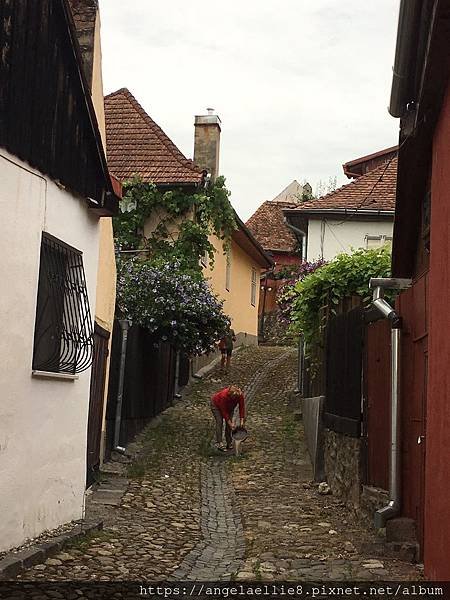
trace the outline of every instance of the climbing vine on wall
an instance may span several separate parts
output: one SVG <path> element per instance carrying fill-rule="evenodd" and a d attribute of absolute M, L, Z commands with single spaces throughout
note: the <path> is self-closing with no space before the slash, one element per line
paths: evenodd
<path fill-rule="evenodd" d="M 358 250 L 350 254 L 343 253 L 339 255 L 330 262 L 318 268 L 284 291 L 289 304 L 288 313 L 293 332 L 302 334 L 307 344 L 312 347 L 320 341 L 322 331 L 328 315 L 336 312 L 336 308 L 344 298 L 352 296 L 359 296 L 363 305 L 369 306 L 371 299 L 371 295 L 368 285 L 371 277 L 390 277 L 391 255 L 388 247 L 366 250 Z"/>
<path fill-rule="evenodd" d="M 120 214 L 113 219 L 114 233 L 116 246 L 119 250 L 148 250 L 148 255 L 156 259 L 160 258 L 177 261 L 187 268 L 198 268 L 200 258 L 208 254 L 211 264 L 214 260 L 214 248 L 208 237 L 214 235 L 223 241 L 225 252 L 233 232 L 237 227 L 234 212 L 229 200 L 230 193 L 225 186 L 225 177 L 218 177 L 213 184 L 193 193 L 188 193 L 182 188 L 162 192 L 155 184 L 142 182 L 138 177 L 124 184 L 124 193 Z"/>

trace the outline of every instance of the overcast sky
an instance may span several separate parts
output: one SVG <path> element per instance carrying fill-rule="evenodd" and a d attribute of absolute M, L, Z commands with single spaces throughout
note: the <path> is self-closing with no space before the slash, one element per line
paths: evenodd
<path fill-rule="evenodd" d="M 206 107 L 214 107 L 222 122 L 220 173 L 226 176 L 234 207 L 245 221 L 264 200 L 273 198 L 294 179 L 310 182 L 314 189 L 319 181 L 336 176 L 339 185 L 348 182 L 342 172 L 341 163 L 397 143 L 398 122 L 387 113 L 397 24 L 398 0 L 230 0 L 226 1 L 172 0 L 157 2 L 150 0 L 101 0 L 103 62 L 105 94 L 126 86 L 187 157 L 193 157 L 194 115 L 206 113 Z"/>

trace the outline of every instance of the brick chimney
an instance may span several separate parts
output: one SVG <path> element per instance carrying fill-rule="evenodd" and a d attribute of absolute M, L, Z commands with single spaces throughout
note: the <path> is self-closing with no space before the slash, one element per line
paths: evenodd
<path fill-rule="evenodd" d="M 82 55 L 84 71 L 89 87 L 92 88 L 93 73 L 94 67 L 94 58 L 95 32 L 98 8 L 97 0 L 69 0 L 69 4 L 71 9 L 76 29 L 78 40 Z"/>
<path fill-rule="evenodd" d="M 207 170 L 211 177 L 213 182 L 219 174 L 219 161 L 220 145 L 221 123 L 220 118 L 214 113 L 214 109 L 207 108 L 208 115 L 195 116 L 194 162 L 200 167 Z"/>
<path fill-rule="evenodd" d="M 84 74 L 90 90 L 105 151 L 106 153 L 106 140 L 104 106 L 102 72 L 101 42 L 100 35 L 100 21 L 98 0 L 69 0 L 69 3 L 75 26 L 82 57 Z"/>

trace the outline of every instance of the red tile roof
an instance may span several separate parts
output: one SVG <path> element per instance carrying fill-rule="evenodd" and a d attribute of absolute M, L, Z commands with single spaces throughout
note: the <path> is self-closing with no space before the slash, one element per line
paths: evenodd
<path fill-rule="evenodd" d="M 386 162 L 398 154 L 398 145 L 390 147 L 365 156 L 354 159 L 343 164 L 344 174 L 349 178 L 356 178 L 372 170 L 381 164 Z"/>
<path fill-rule="evenodd" d="M 275 250 L 287 252 L 293 252 L 297 245 L 297 241 L 295 236 L 289 228 L 285 225 L 283 210 L 285 209 L 298 207 L 298 204 L 278 201 L 265 201 L 250 218 L 246 224 L 248 228 L 265 250 Z"/>
<path fill-rule="evenodd" d="M 162 185 L 196 185 L 202 181 L 203 171 L 193 161 L 186 158 L 158 125 L 154 122 L 128 90 L 123 88 L 105 97 L 105 109 L 108 165 L 112 173 L 122 181 L 129 179 L 134 175 L 138 175 L 144 181 Z"/>
<path fill-rule="evenodd" d="M 266 250 L 275 250 L 287 252 L 293 252 L 296 247 L 296 239 L 293 233 L 286 225 L 284 218 L 284 211 L 288 209 L 305 212 L 305 218 L 309 210 L 337 210 L 348 209 L 395 211 L 397 163 L 397 157 L 388 163 L 383 164 L 355 180 L 320 198 L 314 200 L 294 203 L 268 201 L 264 202 L 250 218 L 246 224 L 254 236 Z"/>
<path fill-rule="evenodd" d="M 386 210 L 395 211 L 397 167 L 398 160 L 396 156 L 390 161 L 363 175 L 351 182 L 317 199 L 297 204 L 294 209 L 307 211 L 311 209 L 343 209 Z"/>

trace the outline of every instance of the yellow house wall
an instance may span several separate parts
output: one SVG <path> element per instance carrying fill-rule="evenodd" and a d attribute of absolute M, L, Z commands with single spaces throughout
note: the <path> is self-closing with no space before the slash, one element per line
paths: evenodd
<path fill-rule="evenodd" d="M 97 12 L 95 27 L 93 65 L 92 88 L 91 93 L 100 131 L 104 149 L 106 154 L 106 130 L 105 121 L 104 98 L 103 82 L 102 75 L 102 59 L 100 30 L 101 26 L 99 13 Z"/>
<path fill-rule="evenodd" d="M 108 393 L 111 348 L 116 296 L 116 267 L 113 235 L 112 218 L 103 216 L 100 220 L 99 263 L 97 277 L 95 319 L 98 324 L 111 333 L 109 340 L 109 353 L 106 368 L 101 440 L 100 459 L 103 463 L 106 433 L 106 408 Z M 100 17 L 98 11 L 95 28 L 92 87 L 91 93 L 104 149 L 106 156 L 106 133 L 102 71 L 102 63 L 100 29 Z"/>
<path fill-rule="evenodd" d="M 112 331 L 114 316 L 116 288 L 116 269 L 113 238 L 112 219 L 108 217 L 101 217 L 100 224 L 99 266 L 97 283 L 95 317 L 97 322 L 108 331 Z M 92 98 L 104 147 L 106 154 L 106 136 L 101 59 L 100 18 L 97 13 L 95 32 L 93 66 L 92 91 Z"/>
<path fill-rule="evenodd" d="M 204 275 L 208 278 L 212 291 L 224 300 L 224 312 L 230 316 L 232 323 L 232 327 L 238 336 L 238 342 L 253 344 L 257 343 L 258 323 L 259 280 L 260 266 L 243 250 L 233 240 L 231 246 L 231 273 L 229 290 L 226 289 L 226 280 L 227 258 L 223 251 L 222 241 L 214 237 L 209 239 L 216 249 L 215 262 L 212 270 L 209 265 L 204 268 Z M 252 268 L 256 269 L 257 274 L 256 297 L 254 307 L 251 302 Z"/>

